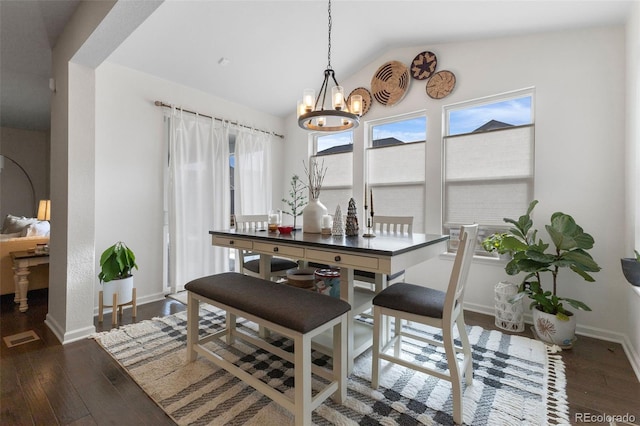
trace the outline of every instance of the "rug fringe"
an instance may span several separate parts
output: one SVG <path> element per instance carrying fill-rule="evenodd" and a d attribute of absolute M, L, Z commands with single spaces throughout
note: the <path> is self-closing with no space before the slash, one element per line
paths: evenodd
<path fill-rule="evenodd" d="M 566 391 L 566 378 L 564 364 L 561 355 L 556 354 L 560 348 L 555 345 L 545 345 L 546 349 L 548 369 L 546 402 L 547 410 L 547 423 L 551 425 L 565 425 L 570 424 L 569 412 L 569 408 Z"/>

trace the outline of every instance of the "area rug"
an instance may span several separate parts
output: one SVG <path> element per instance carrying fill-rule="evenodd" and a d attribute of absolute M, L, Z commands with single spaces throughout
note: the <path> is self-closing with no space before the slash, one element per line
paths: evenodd
<path fill-rule="evenodd" d="M 179 425 L 293 425 L 293 416 L 271 400 L 201 357 L 193 363 L 185 363 L 186 333 L 186 311 L 165 317 L 156 318 L 94 335 L 96 340 L 128 373 L 155 402 Z M 468 328 L 474 359 L 473 385 L 464 387 L 463 419 L 466 425 L 523 425 L 570 424 L 565 387 L 564 364 L 559 356 L 541 342 L 519 336 L 512 336 L 474 326 Z M 371 355 L 370 350 L 357 357 L 353 372 L 348 379 L 348 396 L 343 406 L 328 400 L 313 412 L 313 423 L 319 425 L 452 425 L 451 383 L 394 365 L 383 363 L 380 389 L 374 390 L 370 387 Z M 293 365 L 261 350 L 241 343 L 229 348 L 223 343 L 210 342 L 212 349 L 282 392 L 292 393 Z M 445 366 L 443 352 L 438 348 L 415 343 L 408 346 L 403 356 L 441 367 Z M 201 306 L 201 331 L 214 332 L 224 325 L 224 314 L 209 305 Z M 330 363 L 330 358 L 314 351 L 313 362 L 320 365 Z M 291 342 L 274 334 L 271 338 L 285 349 L 291 349 Z M 246 331 L 257 332 L 257 325 L 245 320 L 238 325 Z M 427 336 L 438 338 L 434 328 L 425 327 L 418 330 Z"/>

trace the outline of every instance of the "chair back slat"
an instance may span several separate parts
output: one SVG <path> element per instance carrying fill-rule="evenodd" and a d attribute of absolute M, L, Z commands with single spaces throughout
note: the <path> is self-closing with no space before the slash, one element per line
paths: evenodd
<path fill-rule="evenodd" d="M 463 225 L 460 230 L 458 248 L 454 262 L 445 299 L 444 314 L 444 318 L 456 319 L 452 315 L 457 306 L 462 309 L 464 293 L 471 263 L 474 253 L 476 244 L 478 229 L 478 224 L 473 225 Z"/>
<path fill-rule="evenodd" d="M 264 214 L 265 215 L 235 215 L 235 219 L 236 229 L 239 230 L 267 229 L 268 225 L 268 215 Z"/>
<path fill-rule="evenodd" d="M 374 216 L 373 224 L 375 232 L 402 233 L 412 234 L 413 220 L 413 216 Z"/>

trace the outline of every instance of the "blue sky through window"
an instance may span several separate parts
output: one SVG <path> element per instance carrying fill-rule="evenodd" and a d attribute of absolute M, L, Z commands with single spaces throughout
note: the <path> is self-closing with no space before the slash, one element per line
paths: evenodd
<path fill-rule="evenodd" d="M 513 125 L 523 125 L 532 123 L 532 96 L 522 97 L 449 111 L 449 135 L 463 134 L 472 132 L 492 120 L 496 120 Z M 411 142 L 422 141 L 426 140 L 426 117 L 422 116 L 390 123 L 373 126 L 373 141 L 392 137 L 406 143 Z M 317 137 L 317 152 L 321 152 L 331 147 L 352 144 L 352 131 L 324 135 Z"/>
<path fill-rule="evenodd" d="M 426 117 L 422 116 L 406 120 L 399 121 L 391 123 L 378 125 L 373 128 L 373 140 L 385 139 L 392 137 L 406 143 L 410 142 L 425 141 L 426 139 Z"/>
<path fill-rule="evenodd" d="M 519 98 L 513 99 L 487 104 L 456 110 L 451 110 L 449 114 L 449 135 L 454 135 L 472 132 L 483 125 L 492 120 L 496 120 L 513 125 L 523 125 L 532 123 L 532 96 L 526 96 Z"/>
<path fill-rule="evenodd" d="M 328 135 L 317 136 L 317 152 L 321 152 L 329 148 L 337 146 L 347 145 L 353 143 L 352 138 L 352 131 L 347 131 L 345 132 L 328 134 Z"/>

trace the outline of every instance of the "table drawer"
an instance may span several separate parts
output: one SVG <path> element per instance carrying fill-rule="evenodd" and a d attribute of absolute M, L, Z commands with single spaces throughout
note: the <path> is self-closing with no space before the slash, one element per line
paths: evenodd
<path fill-rule="evenodd" d="M 304 249 L 300 247 L 296 247 L 269 243 L 255 242 L 253 246 L 253 251 L 260 253 L 275 255 L 290 257 L 298 259 L 304 257 Z"/>
<path fill-rule="evenodd" d="M 332 265 L 359 268 L 374 269 L 378 269 L 379 265 L 379 258 L 368 256 L 359 256 L 342 253 L 330 252 L 311 249 L 306 249 L 306 259 Z"/>
<path fill-rule="evenodd" d="M 251 241 L 243 239 L 239 239 L 227 237 L 213 236 L 212 240 L 212 244 L 216 246 L 221 246 L 240 249 L 252 249 L 253 245 Z"/>

